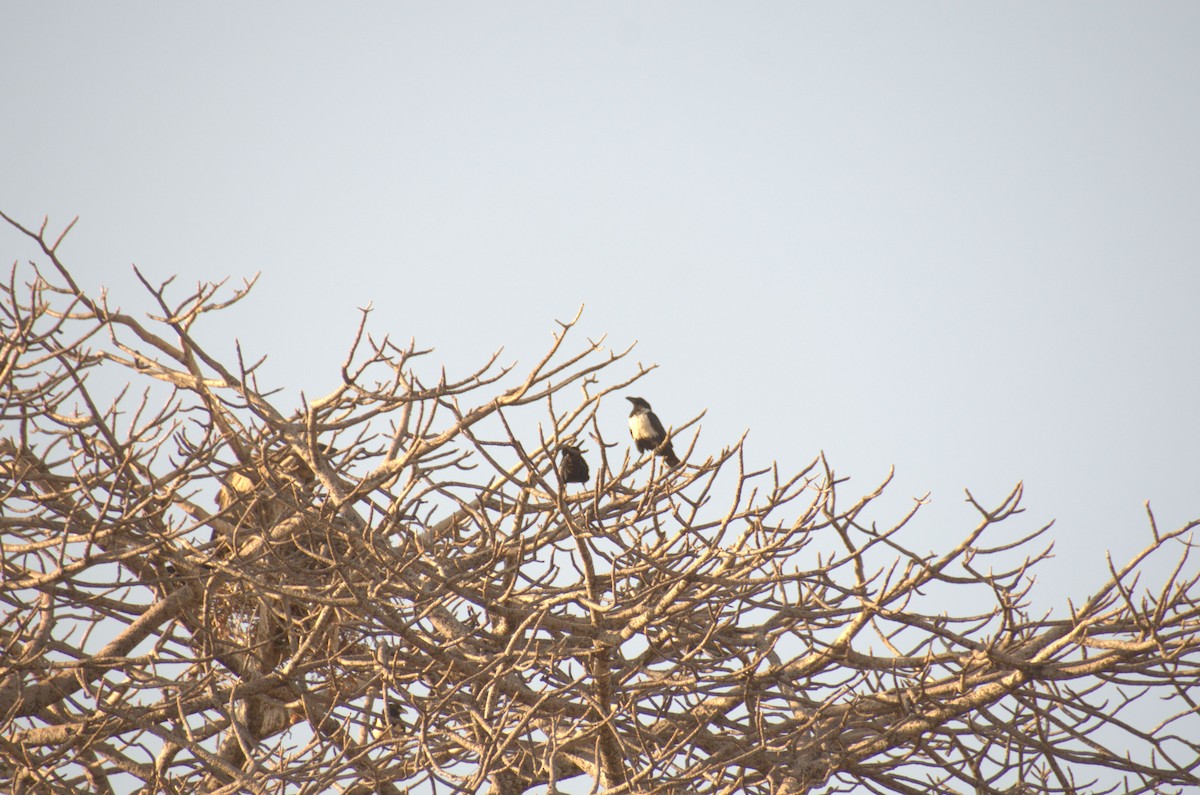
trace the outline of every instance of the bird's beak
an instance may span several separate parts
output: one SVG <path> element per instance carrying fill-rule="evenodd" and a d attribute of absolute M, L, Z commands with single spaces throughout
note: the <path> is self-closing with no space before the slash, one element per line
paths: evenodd
<path fill-rule="evenodd" d="M 625 399 L 631 402 L 631 403 L 635 402 L 635 398 L 626 396 Z"/>

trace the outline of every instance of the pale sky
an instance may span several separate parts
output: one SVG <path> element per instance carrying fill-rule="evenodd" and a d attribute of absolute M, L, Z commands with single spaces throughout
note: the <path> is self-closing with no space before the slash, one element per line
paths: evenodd
<path fill-rule="evenodd" d="M 437 361 L 462 374 L 503 345 L 506 359 L 532 365 L 545 351 L 557 324 L 586 304 L 581 331 L 621 347 L 638 340 L 636 358 L 662 367 L 637 389 L 670 424 L 707 410 L 698 449 L 714 451 L 750 428 L 750 464 L 797 469 L 823 450 L 856 495 L 897 467 L 883 524 L 928 490 L 934 500 L 913 539 L 944 550 L 974 525 L 962 489 L 993 503 L 1023 478 L 1029 527 L 1056 518 L 1057 559 L 1042 569 L 1046 608 L 1087 594 L 1105 579 L 1104 548 L 1121 561 L 1148 542 L 1143 502 L 1150 500 L 1163 527 L 1200 517 L 1196 306 L 1200 290 L 1200 5 L 1192 3 L 549 3 L 163 4 L 4 3 L 0 55 L 0 209 L 32 225 L 48 214 L 55 229 L 80 216 L 62 255 L 89 286 L 108 285 L 117 304 L 141 304 L 129 265 L 183 282 L 263 274 L 255 295 L 209 338 L 270 355 L 267 375 L 291 394 L 329 389 L 356 326 L 357 307 L 374 304 L 373 331 L 437 348 Z M 0 229 L 0 248 L 10 262 L 35 256 L 30 244 Z M 611 402 L 611 439 L 622 438 L 626 402 Z"/>

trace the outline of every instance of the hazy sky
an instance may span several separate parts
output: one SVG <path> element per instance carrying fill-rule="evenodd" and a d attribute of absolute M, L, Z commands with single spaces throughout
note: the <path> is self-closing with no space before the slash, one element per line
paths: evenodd
<path fill-rule="evenodd" d="M 373 330 L 433 346 L 452 372 L 464 373 L 502 345 L 508 358 L 531 364 L 545 351 L 556 323 L 587 304 L 581 328 L 662 367 L 638 389 L 670 424 L 707 409 L 699 450 L 715 450 L 749 428 L 751 462 L 796 469 L 821 451 L 864 492 L 895 465 L 894 511 L 928 490 L 935 500 L 921 530 L 930 551 L 950 545 L 975 521 L 962 502 L 964 486 L 991 502 L 1025 479 L 1029 525 L 1058 517 L 1048 594 L 1088 592 L 1104 578 L 1104 547 L 1123 559 L 1148 541 L 1142 501 L 1151 500 L 1164 526 L 1200 516 L 1196 305 L 1200 299 L 1200 5 L 1192 3 L 455 3 L 313 4 L 4 3 L 0 15 L 6 43 L 0 51 L 0 209 L 27 222 L 81 220 L 62 252 L 88 285 L 110 285 L 116 303 L 139 304 L 129 265 L 183 282 L 263 273 L 254 297 L 211 335 L 272 356 L 267 374 L 291 393 L 329 388 L 357 322 L 357 307 L 374 304 Z M 32 247 L 3 229 L 0 244 L 9 261 L 33 257 Z M 626 403 L 611 402 L 612 438 L 622 438 Z"/>

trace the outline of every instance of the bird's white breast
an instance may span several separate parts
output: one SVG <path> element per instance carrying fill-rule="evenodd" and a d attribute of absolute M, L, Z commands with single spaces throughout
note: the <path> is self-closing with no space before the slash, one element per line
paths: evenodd
<path fill-rule="evenodd" d="M 629 417 L 629 425 L 632 435 L 636 438 L 643 438 L 655 435 L 656 434 L 647 414 L 639 414 Z"/>

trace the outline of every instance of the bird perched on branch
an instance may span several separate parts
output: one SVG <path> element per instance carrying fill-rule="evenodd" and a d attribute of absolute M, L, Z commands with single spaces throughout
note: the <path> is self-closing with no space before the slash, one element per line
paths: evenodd
<path fill-rule="evenodd" d="M 403 708 L 400 703 L 393 701 L 387 701 L 383 711 L 374 720 L 374 731 L 375 739 L 382 739 L 388 737 L 396 739 L 403 734 L 407 727 L 403 718 Z"/>
<path fill-rule="evenodd" d="M 316 481 L 316 474 L 294 451 L 273 449 L 264 456 L 262 449 L 255 449 L 252 464 L 233 468 L 222 477 L 223 482 L 217 496 L 217 504 L 227 520 L 236 530 L 266 532 L 287 514 L 298 510 L 306 501 L 304 495 Z M 326 444 L 318 443 L 317 450 L 324 454 L 336 452 Z M 214 526 L 213 538 L 226 534 L 219 534 Z"/>
<path fill-rule="evenodd" d="M 559 469 L 559 478 L 562 483 L 586 483 L 591 479 L 588 465 L 582 454 L 581 448 L 577 446 L 563 443 L 558 447 L 561 454 L 561 463 Z"/>
<path fill-rule="evenodd" d="M 640 397 L 626 397 L 633 405 L 628 421 L 631 434 L 639 451 L 644 452 L 653 452 L 663 457 L 666 464 L 671 467 L 679 466 L 680 461 L 674 451 L 672 442 L 667 436 L 665 428 L 646 400 Z"/>

